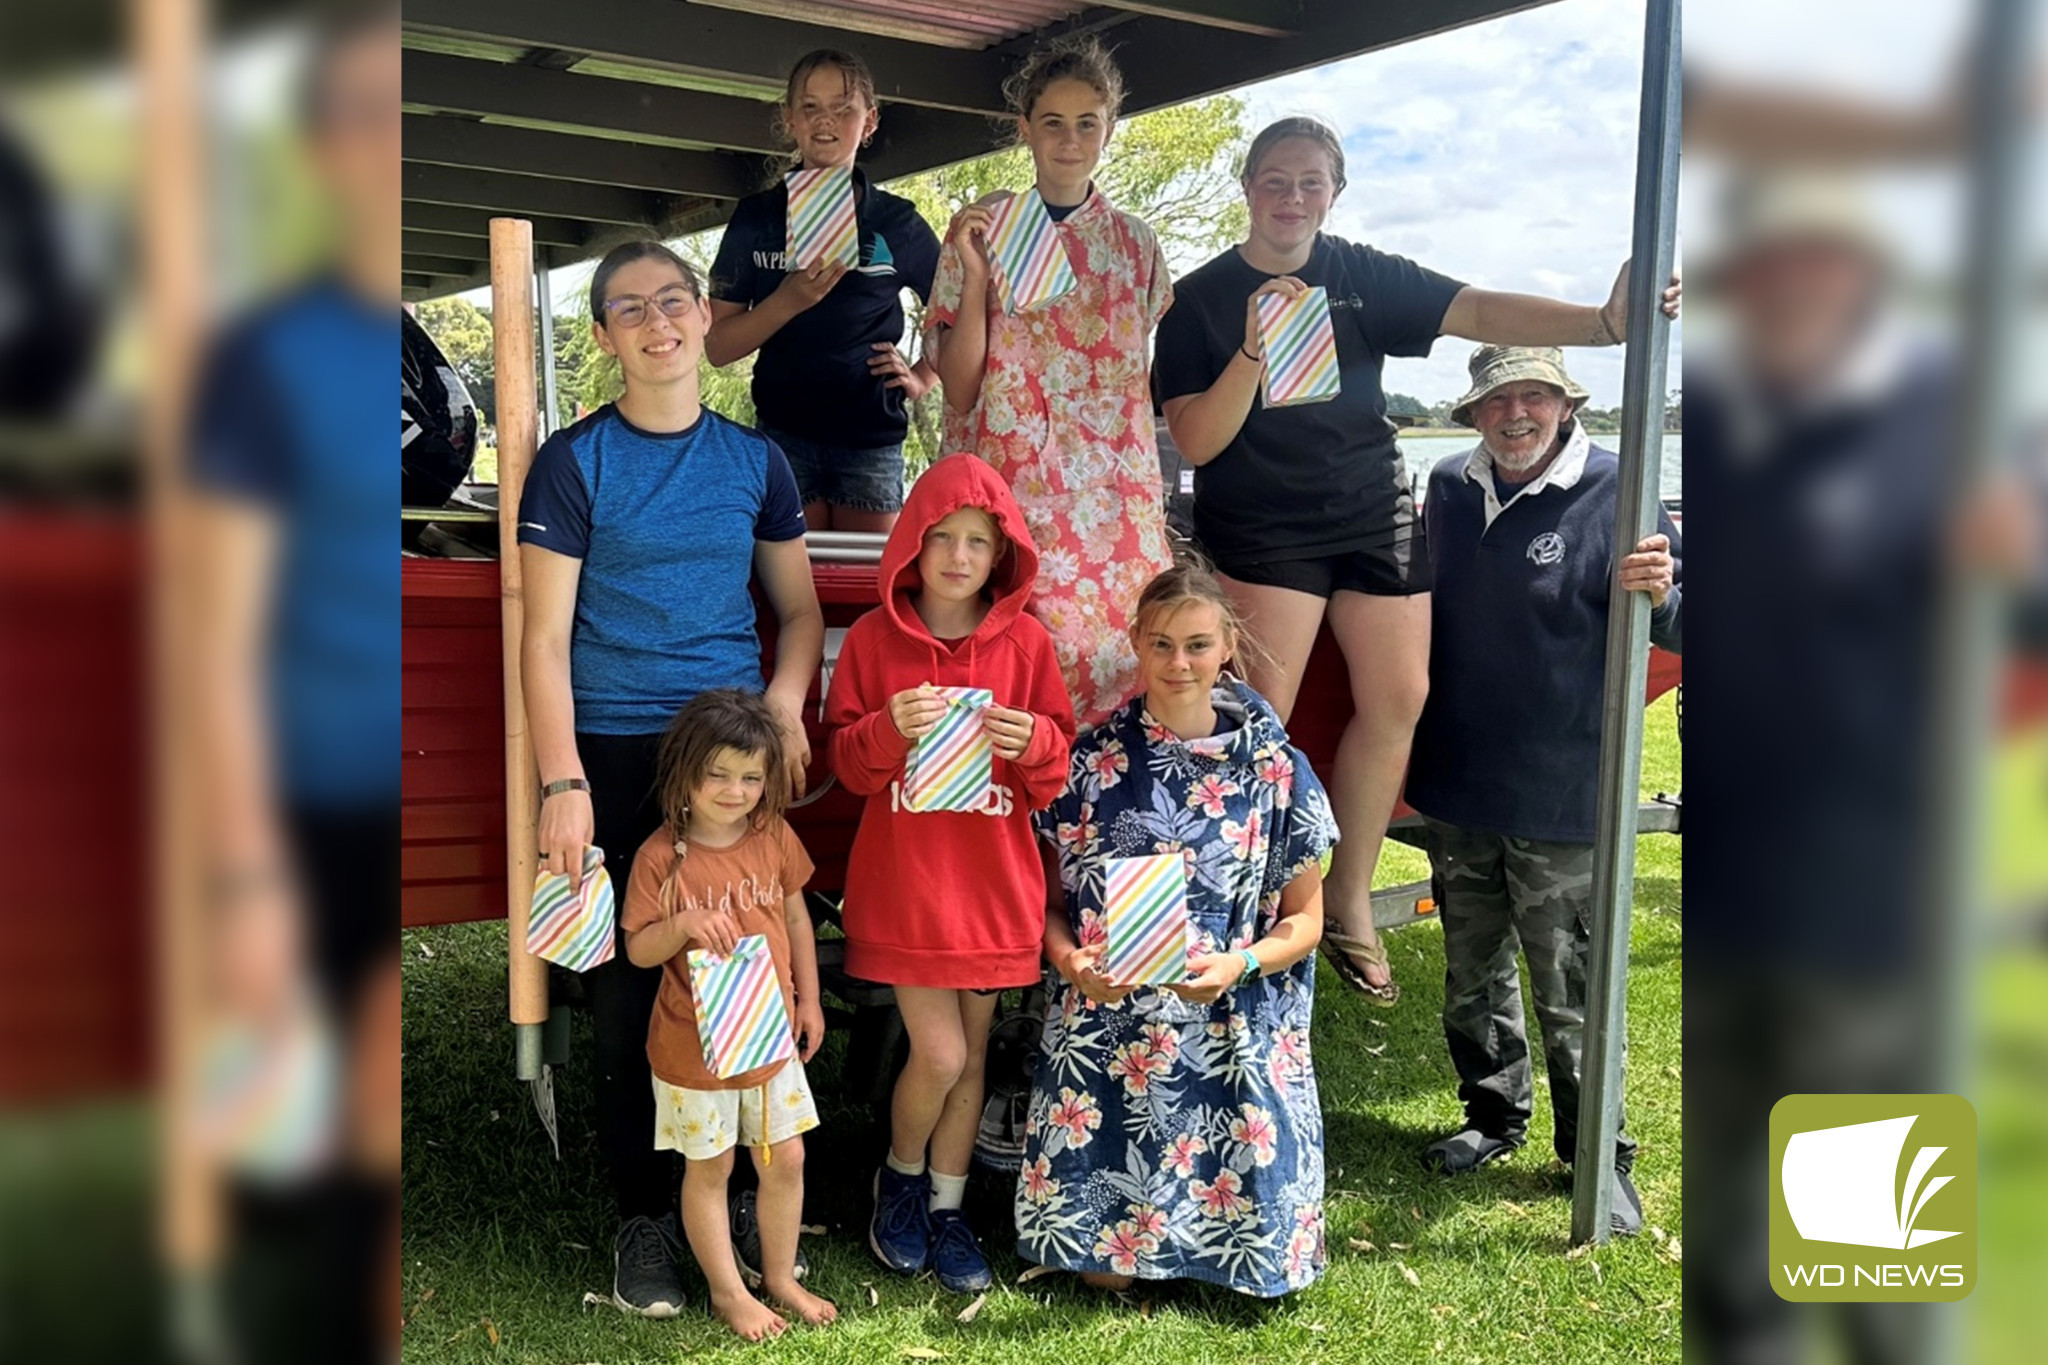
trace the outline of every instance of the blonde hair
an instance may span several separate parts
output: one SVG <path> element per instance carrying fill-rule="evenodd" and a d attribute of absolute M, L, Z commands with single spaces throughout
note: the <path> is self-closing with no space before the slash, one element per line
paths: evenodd
<path fill-rule="evenodd" d="M 1153 622 L 1169 617 L 1188 605 L 1205 604 L 1215 608 L 1231 657 L 1232 671 L 1240 673 L 1248 662 L 1269 663 L 1269 655 L 1246 628 L 1243 619 L 1209 565 L 1196 552 L 1184 549 L 1177 554 L 1175 564 L 1150 580 L 1140 594 L 1130 628 L 1134 646 L 1150 629 Z"/>
<path fill-rule="evenodd" d="M 775 112 L 775 133 L 792 145 L 791 157 L 801 160 L 800 141 L 793 125 L 792 116 L 809 77 L 820 69 L 835 68 L 843 75 L 846 90 L 860 98 L 870 110 L 878 109 L 879 104 L 871 71 L 863 59 L 856 54 L 836 49 L 816 49 L 799 58 L 791 69 L 782 101 Z M 770 179 L 779 182 L 779 172 Z"/>

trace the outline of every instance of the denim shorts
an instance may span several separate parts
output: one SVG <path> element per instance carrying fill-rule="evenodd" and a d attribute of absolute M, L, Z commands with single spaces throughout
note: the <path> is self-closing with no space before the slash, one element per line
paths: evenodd
<path fill-rule="evenodd" d="M 904 497 L 904 464 L 902 443 L 867 449 L 852 449 L 819 443 L 764 427 L 764 433 L 784 451 L 794 474 L 803 504 L 821 502 L 852 510 L 881 513 L 901 511 Z"/>

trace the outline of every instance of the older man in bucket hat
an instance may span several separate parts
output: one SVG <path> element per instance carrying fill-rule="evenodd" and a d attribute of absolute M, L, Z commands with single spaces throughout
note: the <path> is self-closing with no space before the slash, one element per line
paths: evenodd
<path fill-rule="evenodd" d="M 1653 641 L 1676 651 L 1681 643 L 1676 529 L 1668 521 L 1624 556 L 1614 553 L 1617 456 L 1592 445 L 1574 410 L 1586 397 L 1554 348 L 1482 346 L 1470 358 L 1471 387 L 1452 415 L 1480 431 L 1479 446 L 1439 463 L 1429 479 L 1424 513 L 1434 569 L 1429 697 L 1416 731 L 1406 796 L 1423 816 L 1446 942 L 1445 1032 L 1466 1112 L 1464 1129 L 1427 1147 L 1425 1162 L 1453 1175 L 1508 1156 L 1523 1143 L 1533 1110 L 1533 1079 L 1515 959 L 1518 941 L 1527 961 L 1548 1067 L 1556 1153 L 1566 1164 L 1575 1159 L 1607 612 L 1614 587 L 1650 594 Z M 1641 1229 L 1642 1208 L 1630 1178 L 1636 1143 L 1623 1133 L 1617 1140 L 1614 1231 L 1627 1236 Z"/>

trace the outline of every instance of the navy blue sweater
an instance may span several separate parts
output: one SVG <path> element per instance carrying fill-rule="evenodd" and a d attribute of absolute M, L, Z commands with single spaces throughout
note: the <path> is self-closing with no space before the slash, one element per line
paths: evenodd
<path fill-rule="evenodd" d="M 1615 453 L 1593 446 L 1573 486 L 1548 485 L 1510 501 L 1487 527 L 1485 487 L 1466 476 L 1464 453 L 1438 463 L 1428 483 L 1424 517 L 1434 568 L 1429 696 L 1416 730 L 1405 794 L 1416 810 L 1445 822 L 1517 837 L 1564 843 L 1592 843 L 1594 833 L 1607 612 L 1618 560 L 1613 550 L 1618 462 Z M 1664 606 L 1652 614 L 1651 639 L 1667 649 L 1680 650 L 1681 589 L 1675 585 Z M 1674 559 L 1683 553 L 1676 529 L 1660 511 L 1659 530 L 1670 538 Z"/>

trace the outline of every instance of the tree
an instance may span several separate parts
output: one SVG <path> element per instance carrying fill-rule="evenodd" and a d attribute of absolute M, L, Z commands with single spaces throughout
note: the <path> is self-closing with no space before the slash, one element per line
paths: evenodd
<path fill-rule="evenodd" d="M 1386 414 L 1402 426 L 1424 426 L 1430 415 L 1429 408 L 1418 399 L 1403 393 L 1391 392 L 1386 395 Z"/>
<path fill-rule="evenodd" d="M 1247 235 L 1248 214 L 1237 179 L 1237 164 L 1248 144 L 1245 101 L 1233 96 L 1218 96 L 1134 117 L 1118 125 L 1095 179 L 1098 188 L 1114 204 L 1151 225 L 1175 274 L 1184 273 Z M 893 183 L 889 188 L 909 199 L 941 235 L 957 210 L 996 190 L 1017 190 L 1033 182 L 1029 151 L 1019 146 Z M 940 452 L 943 396 L 937 388 L 911 406 L 905 463 L 914 477 Z M 911 317 L 912 331 L 922 333 L 924 322 L 921 308 Z"/>
<path fill-rule="evenodd" d="M 463 382 L 486 424 L 495 425 L 494 347 L 490 312 L 456 296 L 425 301 L 417 307 L 417 321 L 441 350 Z"/>

